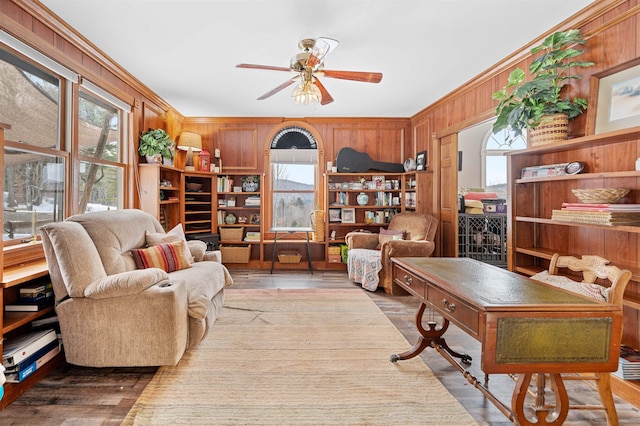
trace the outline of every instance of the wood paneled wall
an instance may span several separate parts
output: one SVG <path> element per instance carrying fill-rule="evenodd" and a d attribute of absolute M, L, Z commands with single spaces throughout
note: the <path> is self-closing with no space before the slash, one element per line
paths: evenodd
<path fill-rule="evenodd" d="M 579 70 L 583 79 L 572 81 L 569 95 L 588 98 L 592 109 L 596 106 L 595 93 L 590 93 L 590 76 L 636 58 L 640 57 L 640 0 L 603 0 L 595 2 L 581 13 L 560 24 L 510 56 L 433 104 L 411 117 L 415 149 L 428 151 L 430 167 L 425 177 L 433 188 L 433 214 L 440 219 L 437 246 L 442 254 L 453 255 L 457 243 L 456 232 L 452 225 L 455 221 L 448 201 L 451 195 L 457 193 L 456 181 L 442 162 L 450 158 L 450 141 L 460 130 L 494 117 L 496 104 L 491 98 L 491 94 L 505 85 L 509 74 L 513 68 L 520 67 L 527 70 L 532 58 L 529 53 L 530 48 L 538 44 L 548 35 L 559 30 L 579 28 L 587 40 L 585 54 L 579 59 L 594 62 L 595 66 Z M 637 236 L 615 233 L 600 241 L 595 241 L 586 230 L 569 242 L 571 253 L 595 253 L 619 261 L 630 267 L 640 268 L 640 260 L 637 255 Z M 625 343 L 637 346 L 640 341 L 640 312 L 625 308 Z M 616 160 L 606 159 L 612 170 L 633 170 L 628 164 L 640 155 L 640 142 L 634 141 L 624 150 L 629 158 Z M 570 122 L 570 137 L 579 137 L 591 132 L 587 124 L 587 113 Z M 626 294 L 640 297 L 640 286 L 635 281 L 628 286 Z M 589 161 L 606 161 L 604 153 L 589 152 Z M 581 157 L 578 152 L 575 157 L 563 161 L 575 161 Z M 640 203 L 640 194 L 636 190 L 636 200 L 630 201 Z M 554 157 L 553 162 L 560 162 L 564 159 Z M 561 244 L 548 246 L 565 247 Z M 639 184 L 634 177 L 635 187 Z"/>
<path fill-rule="evenodd" d="M 323 154 L 321 171 L 325 171 L 327 161 L 335 162 L 336 154 L 344 147 L 350 147 L 358 151 L 365 152 L 375 161 L 402 163 L 410 156 L 415 158 L 410 129 L 411 124 L 409 119 L 391 119 L 345 118 L 321 119 L 313 118 L 290 120 L 279 118 L 242 118 L 224 119 L 200 117 L 196 118 L 184 118 L 182 129 L 192 131 L 203 136 L 203 145 L 209 150 L 220 149 L 223 167 L 223 171 L 234 172 L 264 172 L 264 159 L 270 144 L 270 137 L 275 129 L 290 122 L 292 126 L 301 124 L 312 129 L 319 137 L 318 148 Z M 395 147 L 390 151 L 389 146 Z"/>

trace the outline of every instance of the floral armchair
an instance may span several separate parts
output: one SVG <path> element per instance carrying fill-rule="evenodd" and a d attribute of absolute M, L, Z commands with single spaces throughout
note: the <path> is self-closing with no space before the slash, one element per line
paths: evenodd
<path fill-rule="evenodd" d="M 361 284 L 366 290 L 375 291 L 379 285 L 383 286 L 386 293 L 394 294 L 403 293 L 399 286 L 393 285 L 391 262 L 391 257 L 427 257 L 431 255 L 435 248 L 434 240 L 437 227 L 437 221 L 435 217 L 427 214 L 408 212 L 396 214 L 391 220 L 387 229 L 381 229 L 379 234 L 355 231 L 347 234 L 345 238 L 348 248 L 348 271 L 350 279 Z"/>

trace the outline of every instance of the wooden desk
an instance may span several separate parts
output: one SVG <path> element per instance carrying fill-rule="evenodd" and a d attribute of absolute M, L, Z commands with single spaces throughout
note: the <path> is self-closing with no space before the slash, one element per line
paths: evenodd
<path fill-rule="evenodd" d="M 622 311 L 614 305 L 600 302 L 535 281 L 509 271 L 468 258 L 393 258 L 393 278 L 396 283 L 420 299 L 421 303 L 416 318 L 416 326 L 421 336 L 418 341 L 408 352 L 390 356 L 393 362 L 414 357 L 431 346 L 455 367 L 512 421 L 522 425 L 561 425 L 567 417 L 569 401 L 560 373 L 609 372 L 617 370 L 622 327 Z M 506 373 L 519 375 L 512 397 L 511 408 L 504 404 L 489 391 L 487 383 L 481 384 L 456 358 L 467 364 L 471 362 L 471 357 L 451 350 L 443 337 L 451 321 L 481 343 L 481 369 L 485 374 Z M 556 406 L 553 412 L 540 404 L 535 407 L 535 418 L 529 418 L 524 410 L 524 400 L 533 374 L 550 373 L 552 390 L 555 394 Z M 443 316 L 443 323 L 428 322 L 428 330 L 423 327 L 423 315 L 427 305 Z"/>

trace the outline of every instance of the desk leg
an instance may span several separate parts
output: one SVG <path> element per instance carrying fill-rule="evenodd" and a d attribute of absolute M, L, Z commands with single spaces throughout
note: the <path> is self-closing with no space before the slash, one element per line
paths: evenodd
<path fill-rule="evenodd" d="M 277 236 L 278 232 L 276 231 L 275 230 L 274 237 L 274 242 L 272 255 L 271 268 L 270 273 L 272 274 L 273 272 L 275 259 L 275 255 L 277 247 Z"/>
<path fill-rule="evenodd" d="M 390 360 L 392 362 L 409 359 L 418 355 L 426 348 L 430 346 L 434 347 L 439 346 L 451 355 L 455 357 L 460 358 L 462 362 L 467 364 L 471 362 L 472 358 L 468 355 L 459 353 L 454 351 L 450 348 L 442 337 L 448 328 L 449 324 L 448 320 L 444 319 L 442 326 L 438 330 L 436 322 L 428 322 L 428 330 L 422 326 L 423 316 L 426 307 L 426 303 L 421 303 L 415 318 L 415 323 L 420 335 L 414 346 L 404 353 L 391 355 Z"/>
<path fill-rule="evenodd" d="M 310 273 L 313 274 L 312 262 L 311 257 L 311 252 L 310 245 L 309 232 L 305 232 L 306 236 L 307 251 L 308 261 L 308 265 Z"/>
<path fill-rule="evenodd" d="M 519 374 L 512 397 L 511 409 L 515 417 L 515 423 L 524 426 L 555 425 L 562 425 L 566 419 L 569 409 L 569 400 L 567 392 L 560 374 L 550 374 L 550 388 L 554 392 L 555 400 L 555 409 L 549 414 L 550 409 L 544 406 L 544 399 L 536 399 L 535 412 L 535 418 L 527 418 L 524 411 L 525 400 L 533 373 Z M 538 389 L 538 393 L 544 392 L 544 385 L 541 385 L 542 389 Z"/>

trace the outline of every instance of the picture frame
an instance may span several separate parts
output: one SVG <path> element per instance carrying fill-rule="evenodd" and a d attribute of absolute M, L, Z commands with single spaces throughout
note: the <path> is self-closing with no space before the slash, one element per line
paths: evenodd
<path fill-rule="evenodd" d="M 343 208 L 341 214 L 342 214 L 341 219 L 342 223 L 355 223 L 355 208 Z"/>
<path fill-rule="evenodd" d="M 422 151 L 417 153 L 416 158 L 416 171 L 425 171 L 426 169 L 426 151 Z"/>
<path fill-rule="evenodd" d="M 329 222 L 340 222 L 342 221 L 342 217 L 341 212 L 342 214 L 342 209 L 338 208 L 330 208 L 328 214 L 329 212 L 328 218 L 329 216 Z"/>
<path fill-rule="evenodd" d="M 589 107 L 587 111 L 587 133 L 594 135 L 632 127 L 640 126 L 640 96 L 632 96 L 633 88 L 640 85 L 640 57 L 591 76 Z"/>

